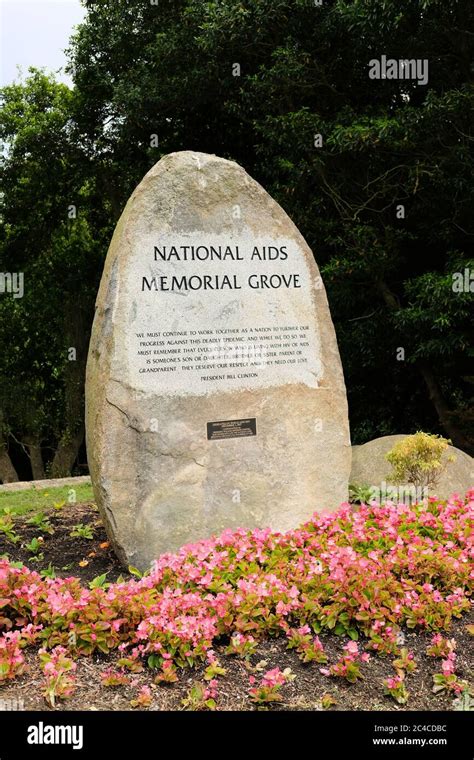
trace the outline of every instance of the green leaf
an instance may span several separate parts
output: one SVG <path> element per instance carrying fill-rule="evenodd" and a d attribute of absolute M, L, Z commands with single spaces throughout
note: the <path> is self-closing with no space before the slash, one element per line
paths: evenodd
<path fill-rule="evenodd" d="M 109 584 L 106 584 L 106 580 L 108 573 L 108 572 L 96 577 L 89 583 L 89 587 L 90 589 L 102 587 Z"/>

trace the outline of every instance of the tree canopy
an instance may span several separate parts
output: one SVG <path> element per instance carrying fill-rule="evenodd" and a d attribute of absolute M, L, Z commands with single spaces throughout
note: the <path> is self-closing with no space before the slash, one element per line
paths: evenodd
<path fill-rule="evenodd" d="M 87 0 L 87 15 L 70 42 L 69 56 L 73 90 L 36 71 L 24 82 L 4 88 L 0 133 L 7 147 L 3 159 L 0 254 L 4 272 L 23 268 L 33 287 L 18 301 L 2 298 L 0 307 L 14 328 L 2 333 L 1 375 L 15 378 L 16 386 L 3 410 L 3 429 L 22 441 L 33 426 L 38 445 L 57 448 L 64 435 L 73 436 L 82 426 L 79 397 L 70 388 L 81 381 L 83 364 L 69 362 L 64 350 L 76 344 L 69 328 L 88 334 L 92 317 L 93 301 L 111 231 L 131 191 L 147 170 L 165 153 L 190 148 L 237 160 L 270 191 L 297 224 L 314 251 L 324 279 L 339 342 L 348 391 L 352 437 L 355 444 L 385 434 L 423 430 L 449 435 L 454 444 L 474 454 L 472 343 L 472 291 L 453 289 L 453 275 L 474 272 L 472 253 L 473 163 L 473 6 L 468 0 L 324 0 L 320 5 L 310 0 L 158 0 Z M 369 62 L 384 55 L 397 60 L 418 59 L 429 62 L 427 85 L 413 79 L 369 78 Z M 28 397 L 30 425 L 18 411 L 17 397 Z M 71 205 L 78 207 L 76 219 L 66 216 Z M 43 449 L 45 463 L 55 460 Z"/>

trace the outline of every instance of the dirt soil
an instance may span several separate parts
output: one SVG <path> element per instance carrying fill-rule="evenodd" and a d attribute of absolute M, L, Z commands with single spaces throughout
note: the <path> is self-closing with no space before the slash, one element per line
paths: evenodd
<path fill-rule="evenodd" d="M 30 568 L 40 571 L 46 569 L 49 565 L 53 566 L 57 577 L 79 577 L 83 583 L 87 584 L 97 576 L 107 572 L 107 582 L 114 582 L 121 575 L 125 578 L 131 577 L 120 564 L 109 544 L 105 530 L 96 507 L 93 503 L 68 504 L 60 510 L 50 509 L 45 513 L 54 531 L 53 535 L 41 530 L 36 526 L 27 523 L 32 516 L 28 513 L 14 518 L 15 531 L 22 539 L 14 545 L 0 532 L 0 555 L 7 553 L 11 561 L 21 561 Z M 70 534 L 78 523 L 91 527 L 93 535 L 92 539 L 71 536 Z M 25 547 L 35 537 L 42 537 L 41 553 L 43 557 L 39 560 Z"/>
<path fill-rule="evenodd" d="M 249 677 L 253 674 L 258 681 L 262 673 L 271 668 L 291 668 L 297 678 L 282 687 L 283 702 L 272 705 L 271 710 L 320 710 L 322 696 L 330 694 L 337 702 L 330 710 L 453 710 L 453 695 L 433 695 L 433 674 L 440 671 L 440 660 L 426 656 L 425 650 L 433 634 L 406 630 L 404 645 L 414 653 L 417 670 L 408 676 L 406 682 L 410 697 L 406 705 L 400 706 L 391 698 L 383 695 L 382 680 L 396 673 L 391 664 L 393 657 L 372 655 L 370 661 L 362 666 L 363 680 L 355 684 L 348 684 L 345 679 L 322 676 L 317 664 L 302 664 L 295 653 L 287 650 L 284 639 L 268 639 L 261 643 L 256 654 L 247 661 L 223 654 L 227 643 L 223 641 L 215 646 L 215 651 L 227 674 L 218 678 L 217 707 L 221 710 L 244 710 L 255 709 L 248 697 Z M 55 534 L 41 533 L 36 526 L 27 524 L 28 515 L 15 518 L 15 529 L 22 539 L 14 545 L 0 534 L 0 555 L 7 552 L 11 561 L 21 561 L 31 568 L 41 570 L 52 564 L 58 577 L 77 576 L 86 584 L 95 577 L 107 572 L 107 581 L 114 582 L 119 575 L 128 576 L 115 558 L 95 507 L 91 504 L 77 504 L 47 513 Z M 182 670 L 178 684 L 155 685 L 153 671 L 146 669 L 143 673 L 127 674 L 128 683 L 117 687 L 104 687 L 99 674 L 110 667 L 116 669 L 117 653 L 107 656 L 82 657 L 78 659 L 76 688 L 73 696 L 57 704 L 57 710 L 132 710 L 130 703 L 143 685 L 151 686 L 152 702 L 150 707 L 137 709 L 166 710 L 183 710 L 182 700 L 196 681 L 203 683 L 204 668 Z M 48 709 L 41 692 L 43 678 L 35 651 L 26 650 L 28 669 L 23 675 L 0 687 L 0 700 L 21 700 L 20 707 L 26 710 L 41 710 Z M 474 660 L 472 640 L 466 626 L 474 623 L 474 613 L 454 623 L 447 636 L 456 640 L 457 676 L 468 681 L 472 678 Z M 320 637 L 331 664 L 339 657 L 346 640 L 329 633 L 321 633 Z M 39 535 L 43 536 L 41 561 L 35 562 L 24 545 Z M 92 527 L 94 539 L 70 537 L 73 526 L 81 523 Z"/>

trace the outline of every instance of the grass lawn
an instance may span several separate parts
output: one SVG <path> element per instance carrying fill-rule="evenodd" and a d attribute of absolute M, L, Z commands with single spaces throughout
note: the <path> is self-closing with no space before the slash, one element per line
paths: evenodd
<path fill-rule="evenodd" d="M 91 484 L 79 484 L 74 487 L 70 485 L 59 487 L 43 489 L 32 488 L 32 489 L 10 492 L 0 492 L 0 514 L 11 513 L 20 515 L 33 511 L 41 511 L 71 503 L 89 502 L 94 500 L 92 488 Z"/>

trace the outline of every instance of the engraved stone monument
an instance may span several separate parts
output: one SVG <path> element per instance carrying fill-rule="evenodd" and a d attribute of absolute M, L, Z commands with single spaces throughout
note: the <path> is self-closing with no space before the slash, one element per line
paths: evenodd
<path fill-rule="evenodd" d="M 108 252 L 97 301 L 87 367 L 86 394 L 87 451 L 96 500 L 114 548 L 123 562 L 144 569 L 162 553 L 229 528 L 270 527 L 281 532 L 298 526 L 316 510 L 337 508 L 346 498 L 351 459 L 346 393 L 338 349 L 325 291 L 311 250 L 281 207 L 239 165 L 212 155 L 185 151 L 164 156 L 147 174 L 132 195 L 118 223 Z"/>

